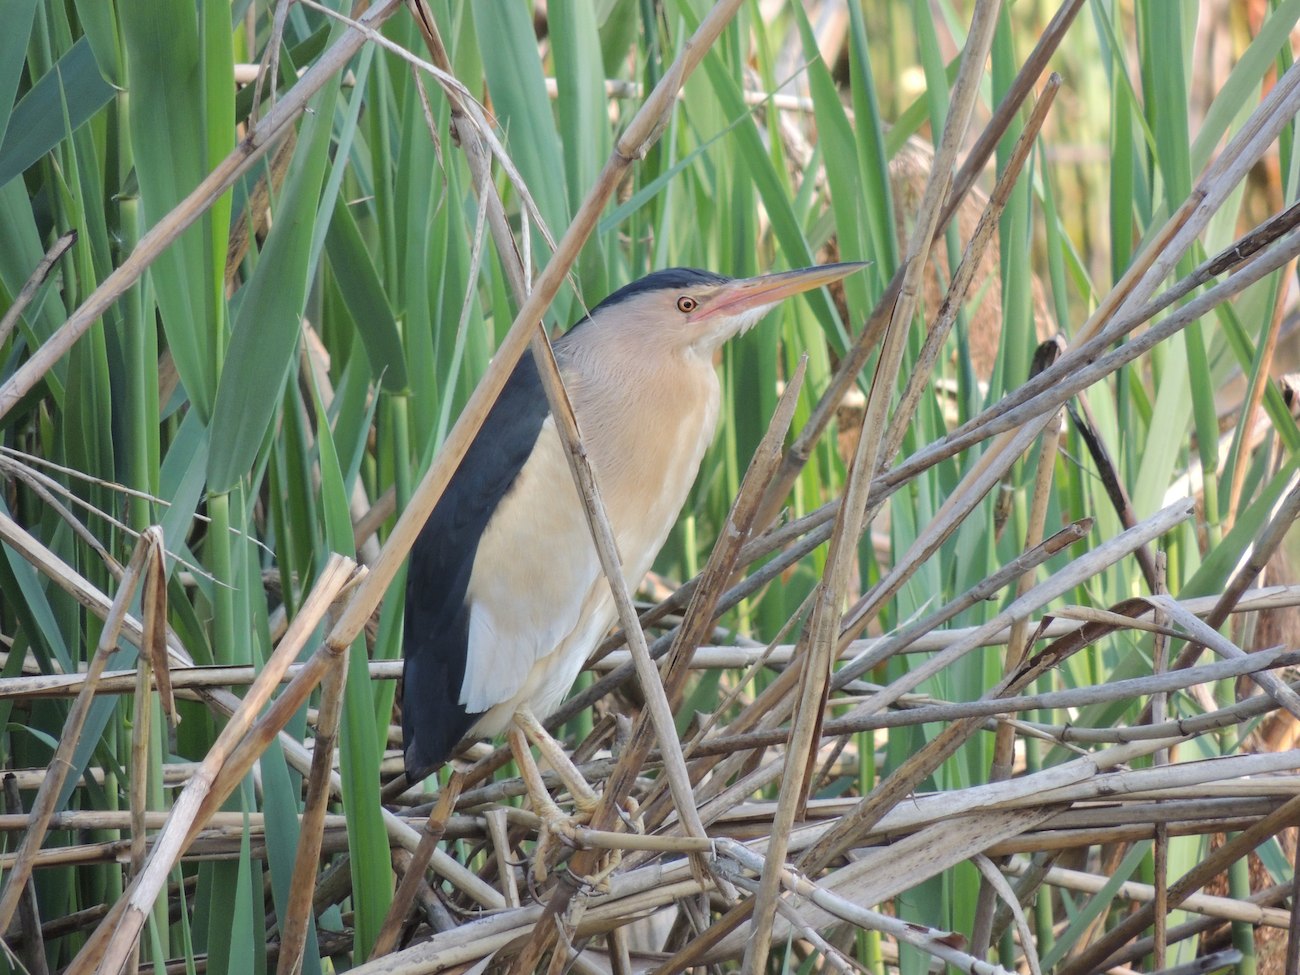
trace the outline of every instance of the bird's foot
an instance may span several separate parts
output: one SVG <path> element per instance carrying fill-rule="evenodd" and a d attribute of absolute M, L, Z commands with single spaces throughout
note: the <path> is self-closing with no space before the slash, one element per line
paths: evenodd
<path fill-rule="evenodd" d="M 530 713 L 525 719 L 516 714 L 516 722 L 507 732 L 508 743 L 519 767 L 530 802 L 541 823 L 529 878 L 530 884 L 536 890 L 547 881 L 554 863 L 558 861 L 564 847 L 575 848 L 582 845 L 581 831 L 590 821 L 599 803 L 599 797 L 564 754 L 558 743 L 543 730 Z M 529 747 L 531 737 L 563 782 L 573 798 L 574 812 L 567 815 L 549 794 Z M 541 742 L 528 732 L 540 732 Z"/>

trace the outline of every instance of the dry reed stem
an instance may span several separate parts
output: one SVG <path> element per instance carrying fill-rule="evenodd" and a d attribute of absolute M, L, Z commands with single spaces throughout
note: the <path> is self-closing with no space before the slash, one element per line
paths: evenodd
<path fill-rule="evenodd" d="M 1115 332 L 1096 337 L 1080 345 L 1074 358 L 1063 358 L 1020 388 L 1033 394 L 1021 397 L 1019 390 L 942 439 L 919 451 L 881 478 L 883 485 L 892 490 L 923 470 L 994 435 L 1001 434 L 1049 413 L 1084 389 L 1096 383 L 1174 335 L 1236 294 L 1282 267 L 1300 253 L 1300 234 L 1292 234 L 1253 254 L 1234 275 L 1188 302 L 1117 349 L 1100 354 L 1114 339 L 1139 327 L 1158 301 L 1123 319 Z"/>
<path fill-rule="evenodd" d="M 321 703 L 316 725 L 316 739 L 312 754 L 312 766 L 307 779 L 307 795 L 301 818 L 288 900 L 280 926 L 280 951 L 277 961 L 277 975 L 296 975 L 301 969 L 309 932 L 326 815 L 330 796 L 330 777 L 338 736 L 347 666 L 347 654 L 340 654 L 326 671 L 321 681 Z"/>
<path fill-rule="evenodd" d="M 748 667 L 763 657 L 774 667 L 788 666 L 793 654 L 793 644 L 776 644 L 771 654 L 758 647 L 702 644 L 690 665 L 695 669 Z M 173 658 L 172 688 L 183 693 L 217 687 L 237 687 L 251 684 L 258 672 L 250 665 L 177 666 Z M 0 700 L 26 700 L 75 696 L 86 679 L 83 673 L 13 677 L 0 681 Z M 1300 585 L 1277 585 L 1248 590 L 1231 612 L 1240 614 L 1287 608 L 1300 604 Z M 1111 618 L 1103 611 L 1067 606 L 1051 610 L 1051 624 L 1040 628 L 1039 638 L 1056 638 L 1078 630 L 1082 620 Z M 974 626 L 922 633 L 898 652 L 929 652 L 943 649 L 973 632 Z M 106 670 L 96 690 L 99 695 L 131 693 L 135 685 L 137 670 Z M 368 667 L 371 679 L 394 680 L 401 676 L 401 661 L 369 661 Z M 845 650 L 858 652 L 855 660 L 900 637 L 903 633 L 852 641 Z M 1178 600 L 1189 612 L 1204 616 L 1218 603 L 1218 595 Z M 611 671 L 623 666 L 627 659 L 616 651 L 594 665 L 593 669 Z M 1124 616 L 1125 625 L 1158 633 L 1160 627 Z M 1003 568 L 1015 575 L 1025 571 L 1024 554 Z M 875 664 L 870 663 L 847 679 L 837 679 L 836 688 L 841 689 Z M 988 639 L 987 647 L 1006 643 L 1010 635 L 1005 631 Z M 296 663 L 285 672 L 284 683 L 296 676 L 306 664 Z M 1087 519 L 1061 531 L 1072 536 L 1079 525 L 1086 535 Z M 132 634 L 129 618 L 123 632 L 131 640 Z M 1062 548 L 1074 537 L 1064 538 L 1058 533 Z"/>
<path fill-rule="evenodd" d="M 823 731 L 825 738 L 883 728 L 904 727 L 978 717 L 990 718 L 1027 710 L 1074 707 L 1127 699 L 1164 690 L 1178 690 L 1220 679 L 1230 679 L 1263 670 L 1300 664 L 1299 652 L 1276 649 L 1252 653 L 1242 658 L 1214 663 L 1198 668 L 1196 675 L 1179 681 L 1173 674 L 1128 679 L 1094 686 L 1005 699 L 958 703 L 917 703 L 905 709 L 882 714 L 850 712 L 846 717 L 827 719 Z M 1124 737 L 1120 728 L 1097 729 L 1099 736 L 1082 739 L 1089 741 L 1131 740 L 1199 733 L 1258 717 L 1275 706 L 1271 700 L 1250 700 L 1222 710 L 1179 721 L 1130 729 L 1132 737 Z M 776 728 L 708 738 L 692 747 L 692 756 L 716 755 L 780 744 L 788 738 L 788 728 Z M 1089 730 L 1069 726 L 1072 733 L 1063 735 L 1061 740 L 1078 740 L 1078 735 Z M 1031 727 L 1046 729 L 1056 727 L 1036 724 Z"/>
<path fill-rule="evenodd" d="M 1295 796 L 1263 819 L 1229 839 L 1224 845 L 1209 853 L 1201 863 L 1191 869 L 1168 889 L 1168 908 L 1178 908 L 1190 895 L 1237 860 L 1246 855 L 1260 843 L 1286 828 L 1300 822 L 1300 796 Z M 1082 951 L 1065 962 L 1060 969 L 1060 975 L 1082 975 L 1095 969 L 1107 967 L 1106 960 L 1129 939 L 1151 925 L 1155 906 L 1147 903 L 1129 915 Z"/>
<path fill-rule="evenodd" d="M 983 265 L 985 254 L 1027 159 L 1036 141 L 1061 85 L 1061 77 L 1053 71 L 1021 132 L 967 243 L 958 266 L 911 371 L 901 397 L 892 417 L 881 457 L 886 464 L 892 461 L 898 452 L 923 394 L 932 381 L 932 374 L 958 315 L 964 307 L 976 273 Z"/>
<path fill-rule="evenodd" d="M 964 639 L 913 667 L 891 684 L 856 708 L 856 714 L 877 713 L 924 681 L 980 646 L 986 634 L 1013 626 L 1052 601 L 1131 554 L 1139 547 L 1159 537 L 1176 525 L 1193 516 L 1195 507 L 1189 500 L 1169 506 L 1133 528 L 1119 534 L 1080 556 L 1012 601 L 1007 607 Z M 1006 681 L 1021 665 L 1022 661 L 1010 662 L 1003 676 Z"/>
<path fill-rule="evenodd" d="M 42 346 L 0 386 L 0 418 L 7 414 L 44 376 L 170 245 L 239 179 L 306 107 L 309 99 L 352 58 L 365 40 L 364 33 L 351 28 L 306 71 L 296 83 L 189 195 L 145 233 L 129 256 L 115 268 Z M 379 25 L 398 8 L 400 0 L 377 0 L 363 18 L 366 25 Z"/>
<path fill-rule="evenodd" d="M 0 512 L 0 539 L 77 602 L 106 622 L 114 602 L 79 574 L 51 550 L 5 513 Z M 142 622 L 127 612 L 122 619 L 122 634 L 138 647 L 143 647 L 144 641 Z M 187 665 L 191 664 L 187 654 L 176 645 L 168 645 L 171 656 Z M 79 689 L 84 677 L 79 677 Z"/>
<path fill-rule="evenodd" d="M 1081 809 L 1058 812 L 1003 840 L 995 840 L 983 851 L 993 856 L 1131 842 L 1152 837 L 1157 826 L 1167 824 L 1171 836 L 1205 836 L 1242 830 L 1271 813 L 1294 794 L 1296 775 L 1274 776 L 1269 788 L 1276 794 L 1262 797 L 1251 791 L 1255 784 L 1237 777 L 1203 786 L 1187 785 L 1112 798 L 1093 792 L 1078 798 Z M 683 870 L 687 870 L 685 855 L 711 850 L 710 844 L 692 838 L 625 833 L 595 832 L 578 826 L 568 835 L 575 846 L 603 850 L 619 850 L 634 856 L 678 854 Z M 243 821 L 205 827 L 186 852 L 187 860 L 238 859 L 246 842 L 254 859 L 266 856 L 265 817 L 259 814 L 250 818 L 247 837 Z M 129 854 L 129 841 L 121 840 L 45 849 L 36 857 L 35 867 L 123 863 Z M 749 843 L 765 836 L 774 803 L 756 803 L 754 808 L 740 805 L 718 818 L 718 834 Z M 877 827 L 863 837 L 863 843 L 887 843 L 944 821 L 945 816 L 929 807 L 924 820 L 900 821 Z M 791 849 L 806 849 L 825 829 L 840 807 L 827 804 L 794 835 Z M 348 840 L 345 816 L 328 817 L 323 852 L 346 853 Z M 478 842 L 490 836 L 490 830 L 477 827 L 478 818 L 455 817 L 447 835 Z M 129 810 L 111 814 L 82 814 L 87 827 L 122 828 L 129 826 Z M 534 814 L 517 809 L 507 814 L 508 821 L 536 830 L 541 820 Z M 1011 801 L 1008 809 L 1036 810 L 1035 801 L 1023 798 Z M 1190 798 L 1199 787 L 1218 796 L 1213 799 Z M 150 813 L 146 822 L 162 826 L 162 814 Z M 990 807 L 991 800 L 982 799 L 975 813 Z M 12 863 L 12 855 L 4 855 L 0 863 Z M 408 851 L 394 847 L 399 852 L 409 859 Z M 1097 808 L 1087 804 L 1096 802 L 1107 803 Z M 943 798 L 938 793 L 921 798 Z"/>
<path fill-rule="evenodd" d="M 134 712 L 131 721 L 131 776 L 129 784 L 129 802 L 131 815 L 129 876 L 134 877 L 142 871 L 146 859 L 147 841 L 145 818 L 148 802 L 153 703 L 153 675 L 157 673 L 161 705 L 168 718 L 168 726 L 174 728 L 178 720 L 168 676 L 170 672 L 166 643 L 166 570 L 161 529 L 153 526 L 141 538 L 150 542 L 143 567 L 144 582 L 141 600 L 143 623 L 143 647 L 138 657 Z M 139 946 L 133 952 L 129 967 L 131 974 L 139 970 Z"/>
<path fill-rule="evenodd" d="M 893 397 L 931 243 L 936 232 L 940 208 L 950 186 L 956 155 L 970 124 L 1000 8 L 999 0 L 982 0 L 976 4 L 938 148 L 903 264 L 905 269 L 897 303 L 882 338 L 881 349 L 868 394 L 860 434 L 832 534 L 826 567 L 817 589 L 811 616 L 801 636 L 801 678 L 773 830 L 773 847 L 768 851 L 759 886 L 752 903 L 753 933 L 745 951 L 744 970 L 760 973 L 766 965 L 788 833 L 806 805 L 811 781 L 813 743 L 818 740 L 852 568 L 856 563 L 858 544 L 864 526 L 869 492 L 886 435 L 886 419 Z"/>
<path fill-rule="evenodd" d="M 953 187 L 939 222 L 939 228 L 946 227 L 956 213 L 961 202 L 992 156 L 997 146 L 1020 111 L 1083 5 L 1083 0 L 1064 0 L 1050 21 L 1042 30 L 1032 50 L 1008 88 L 1007 92 L 980 133 L 967 156 L 967 160 L 953 180 Z"/>
<path fill-rule="evenodd" d="M 1154 900 L 1156 914 L 1153 932 L 1154 949 L 1153 964 L 1156 969 L 1165 967 L 1167 957 L 1169 834 L 1168 823 L 1156 822 L 1153 848 Z M 1152 639 L 1152 672 L 1158 676 L 1168 672 L 1169 639 L 1165 633 L 1159 633 Z M 1153 559 L 1154 592 L 1158 597 L 1167 598 L 1167 553 L 1158 550 Z M 1150 698 L 1153 725 L 1159 725 L 1165 722 L 1167 715 L 1167 695 L 1159 692 Z M 1171 757 L 1168 749 L 1160 749 L 1153 757 L 1153 763 L 1158 766 L 1168 766 Z M 1153 622 L 1158 626 L 1165 625 L 1168 615 L 1158 608 L 1153 617 Z"/>
<path fill-rule="evenodd" d="M 60 235 L 38 263 L 0 320 L 0 346 L 3 346 L 17 325 L 23 313 L 47 279 L 60 259 L 75 243 L 79 235 L 75 228 Z"/>
<path fill-rule="evenodd" d="M 1037 949 L 1037 941 L 1024 913 L 1019 896 L 996 865 L 986 855 L 980 854 L 971 859 L 980 872 L 982 880 L 995 892 L 1001 903 L 1012 916 L 1019 938 L 1019 942 L 1031 975 L 1043 975 Z M 982 958 L 987 952 L 987 942 L 972 948 L 972 954 Z"/>
<path fill-rule="evenodd" d="M 842 818 L 835 828 L 801 859 L 801 866 L 810 870 L 821 869 L 851 845 L 854 837 L 872 826 L 975 731 L 978 725 L 975 719 L 962 719 L 950 725 L 866 796 L 853 811 Z M 1002 679 L 980 699 L 996 699 L 1017 693 L 1040 673 L 1056 663 L 1056 654 L 1078 648 L 1049 649 L 1025 662 L 1013 675 Z M 1171 505 L 1143 524 L 1141 532 L 1136 529 L 1122 534 L 1105 545 L 1118 545 L 1118 539 L 1141 537 L 1145 540 L 1158 536 L 1192 515 L 1192 504 Z"/>
<path fill-rule="evenodd" d="M 141 607 L 142 613 L 141 666 L 150 669 L 144 683 L 147 688 L 151 682 L 148 678 L 152 676 L 153 689 L 158 693 L 162 709 L 167 718 L 169 727 L 174 729 L 179 723 L 171 680 L 171 668 L 168 650 L 167 606 L 167 580 L 163 532 L 159 529 L 146 529 L 146 534 L 154 534 L 148 551 Z"/>
<path fill-rule="evenodd" d="M 117 645 L 118 638 L 141 577 L 151 563 L 149 549 L 162 546 L 161 530 L 152 526 L 141 537 L 124 572 L 106 619 L 96 650 L 89 664 L 85 682 L 65 721 L 60 740 L 50 764 L 50 769 L 33 802 L 29 825 L 19 845 L 14 864 L 0 899 L 0 932 L 7 931 L 30 876 L 32 859 L 42 845 L 62 787 L 69 773 L 75 772 L 72 759 L 94 699 L 96 683 Z"/>
<path fill-rule="evenodd" d="M 810 901 L 834 916 L 864 929 L 881 931 L 974 975 L 1013 975 L 1002 967 L 984 962 L 955 947 L 959 936 L 868 910 L 809 879 L 793 868 L 782 866 L 777 874 L 782 887 Z M 770 858 L 760 858 L 744 846 L 725 840 L 718 840 L 719 853 L 747 869 L 766 871 Z M 735 875 L 738 882 L 745 882 L 743 877 L 738 871 Z"/>
<path fill-rule="evenodd" d="M 1291 887 L 1290 933 L 1288 937 L 1284 970 L 1288 973 L 1300 971 L 1300 846 L 1292 860 L 1293 873 Z"/>
<path fill-rule="evenodd" d="M 1201 916 L 1168 929 L 1169 944 L 1175 944 L 1222 928 L 1225 924 L 1218 919 Z M 1154 946 L 1153 937 L 1144 937 L 1131 942 L 1112 957 L 1117 966 L 1150 954 Z M 1253 894 L 1242 902 L 1266 906 L 1284 902 L 1291 890 L 1291 885 L 1275 885 Z"/>
<path fill-rule="evenodd" d="M 391 952 L 395 947 L 434 849 L 445 833 L 446 825 L 461 791 L 464 777 L 457 773 L 453 773 L 430 814 L 424 828 L 419 845 L 399 884 L 370 954 L 371 958 L 378 958 Z"/>
<path fill-rule="evenodd" d="M 1192 894 L 1179 905 L 1181 910 L 1218 918 L 1274 927 L 1287 928 L 1289 924 L 1289 911 L 1255 905 L 1239 899 L 1205 894 Z M 1046 883 L 1062 888 L 1096 894 L 1103 889 L 1110 878 L 1100 875 L 1077 870 L 1054 867 L 1045 872 Z M 1152 885 L 1130 881 L 1122 884 L 1114 892 L 1114 898 L 1152 904 L 1157 903 L 1157 888 Z M 1027 865 L 1022 861 L 1012 861 L 1005 869 L 1013 875 L 1023 875 Z"/>
<path fill-rule="evenodd" d="M 1087 535 L 1092 525 L 1091 519 L 1085 518 L 1062 529 L 1044 541 L 1037 543 L 997 571 L 948 603 L 932 614 L 904 627 L 896 633 L 871 643 L 870 649 L 857 655 L 836 673 L 833 686 L 840 690 L 850 682 L 894 655 L 914 649 L 919 640 L 978 602 L 990 599 L 1016 579 L 1024 576 Z M 856 619 L 845 626 L 847 630 L 857 629 L 856 618 L 866 618 L 857 611 L 865 604 L 860 602 L 853 612 Z M 1009 643 L 1014 637 L 1014 627 L 1006 627 L 1006 638 Z M 841 653 L 855 645 L 846 639 L 841 647 Z M 948 645 L 964 638 L 956 636 L 955 640 L 945 641 Z M 977 628 L 971 628 L 966 635 L 975 632 Z M 961 631 L 946 631 L 953 634 Z"/>
<path fill-rule="evenodd" d="M 1249 557 L 1233 576 L 1212 611 L 1207 615 L 1205 623 L 1210 629 L 1216 629 L 1226 621 L 1228 613 L 1242 593 L 1250 587 L 1278 548 L 1300 513 L 1300 483 L 1296 483 L 1281 502 L 1252 547 Z M 1193 641 L 1184 647 L 1171 666 L 1176 669 L 1187 666 L 1204 649 L 1205 643 Z"/>
<path fill-rule="evenodd" d="M 552 248 L 556 246 L 549 229 L 542 217 L 527 185 L 493 130 L 493 126 L 466 86 L 451 73 L 418 57 L 377 30 L 369 19 L 356 20 L 312 0 L 297 0 L 302 4 L 361 33 L 365 38 L 410 64 L 430 74 L 450 97 L 455 97 L 464 114 L 473 121 L 476 131 L 488 146 L 519 194 L 523 209 Z M 419 22 L 424 14 L 415 7 L 412 12 Z"/>
<path fill-rule="evenodd" d="M 1062 413 L 1058 411 L 1045 429 L 1042 437 L 1027 529 L 1026 546 L 1031 547 L 1041 544 L 1051 492 L 1063 421 Z M 995 903 L 994 899 L 1000 888 L 990 877 L 994 875 L 1003 880 L 990 862 L 986 869 L 981 865 L 981 880 L 971 938 L 973 953 L 980 958 L 986 956 L 991 939 Z M 989 781 L 1002 781 L 1012 777 L 1015 755 L 1015 729 L 1010 722 L 999 722 L 996 732 L 989 774 Z M 1028 646 L 1026 640 L 1029 617 L 1025 615 L 1013 621 L 1009 629 L 1008 643 L 1003 665 L 1003 677 L 1009 676 L 1022 663 Z M 1031 591 L 1033 584 L 1033 571 L 1027 571 L 1016 582 L 1016 598 L 1023 598 Z M 1031 968 L 1036 971 L 1039 965 L 1028 940 L 1025 944 Z M 1134 554 L 1144 551 L 1146 546 L 1141 544 L 1134 549 Z"/>
<path fill-rule="evenodd" d="M 1219 633 L 1198 617 L 1188 613 L 1167 595 L 1158 595 L 1148 597 L 1149 602 L 1158 608 L 1180 626 L 1195 640 L 1223 658 L 1238 658 L 1246 656 L 1245 652 Z M 1254 682 L 1280 706 L 1290 712 L 1295 718 L 1300 719 L 1300 695 L 1285 684 L 1275 675 L 1266 672 L 1261 672 L 1251 676 Z"/>
<path fill-rule="evenodd" d="M 146 854 L 147 834 L 145 815 L 147 810 L 150 732 L 152 721 L 152 693 L 149 687 L 150 666 L 146 659 L 141 658 L 134 702 L 131 733 L 131 776 L 129 784 L 130 834 L 130 857 L 127 876 L 136 876 L 143 868 Z"/>
<path fill-rule="evenodd" d="M 132 879 L 126 890 L 69 966 L 68 975 L 87 975 L 92 970 L 119 973 L 133 948 L 148 911 L 175 862 L 204 820 L 198 818 L 202 808 L 220 804 L 207 802 L 229 758 L 252 727 L 259 711 L 266 705 L 284 670 L 298 655 L 335 600 L 361 571 L 345 557 L 332 555 L 281 642 L 266 663 L 262 677 L 255 681 L 181 794 L 177 797 L 167 822 L 155 840 L 153 851 L 143 871 Z"/>
<path fill-rule="evenodd" d="M 692 595 L 684 617 L 673 638 L 664 671 L 664 684 L 669 694 L 679 699 L 691 657 L 711 628 L 718 601 L 736 566 L 742 547 L 761 526 L 756 522 L 764 493 L 781 459 L 783 442 L 792 421 L 805 376 L 807 360 L 806 354 L 800 360 L 779 400 L 763 438 L 754 452 L 730 511 Z M 621 759 L 622 772 L 616 774 L 630 786 L 632 777 L 644 765 L 653 743 L 642 720 L 637 720 L 632 737 Z M 657 826 L 660 818 L 658 812 L 647 811 L 647 820 L 651 827 Z M 661 787 L 657 786 L 642 804 L 648 808 L 654 801 Z M 692 834 L 705 838 L 702 832 Z"/>
<path fill-rule="evenodd" d="M 1282 76 L 1219 156 L 1210 163 L 1189 196 L 1142 251 L 1080 329 L 1075 342 L 1056 363 L 1062 374 L 1078 368 L 1078 358 L 1070 353 L 1101 333 L 1113 339 L 1109 326 L 1114 322 L 1125 321 L 1125 312 L 1142 307 L 1196 239 L 1246 172 L 1265 151 L 1300 107 L 1300 72 L 1291 70 Z M 943 514 L 956 497 L 974 485 L 980 473 L 992 465 L 1004 472 L 1023 450 L 1021 440 L 1025 429 L 1041 429 L 1051 414 L 1046 411 L 1028 417 L 1019 432 L 998 435 L 941 509 Z M 949 446 L 956 437 L 950 435 L 932 447 Z M 1039 378 L 1043 380 L 1054 369 L 1047 369 Z"/>
<path fill-rule="evenodd" d="M 492 849 L 499 882 L 508 908 L 518 908 L 521 904 L 515 870 L 509 854 L 513 847 L 507 829 L 507 809 L 502 807 L 494 807 L 484 811 L 487 835 L 492 845 Z"/>
<path fill-rule="evenodd" d="M 490 160 L 484 150 L 481 131 L 474 124 L 458 92 L 446 87 L 445 92 L 448 99 L 451 130 L 466 157 L 471 174 L 471 184 L 486 210 L 486 215 L 502 266 L 517 304 L 522 305 L 527 297 L 526 272 L 501 200 L 491 179 Z M 407 0 L 429 51 L 432 63 L 449 76 L 453 74 L 450 59 L 426 0 Z"/>
<path fill-rule="evenodd" d="M 34 884 L 24 885 L 17 907 L 18 931 L 25 935 L 21 947 L 23 964 L 28 972 L 47 975 L 48 969 L 46 961 L 44 939 Z M 29 821 L 23 810 L 21 795 L 16 779 L 12 774 L 6 773 L 3 779 L 3 798 L 6 812 L 16 815 L 25 822 Z M 8 941 L 8 928 L 4 933 L 6 942 Z M 10 951 L 6 943 L 4 950 Z"/>
<path fill-rule="evenodd" d="M 1240 456 L 1247 451 L 1254 438 L 1254 427 L 1261 421 L 1260 408 L 1265 391 L 1270 381 L 1275 353 L 1290 294 L 1290 286 L 1296 267 L 1294 260 L 1280 276 L 1269 326 L 1265 334 L 1254 373 L 1251 377 L 1245 399 L 1241 407 L 1234 444 L 1235 452 Z M 1240 506 L 1247 465 L 1238 463 L 1233 470 L 1223 525 L 1224 532 L 1230 531 Z"/>
<path fill-rule="evenodd" d="M 906 265 L 901 263 L 851 348 L 840 362 L 804 427 L 796 438 L 764 502 L 764 516 L 780 509 L 812 452 L 812 448 L 822 437 L 847 393 L 856 383 L 889 318 L 902 286 Z M 1064 0 L 1021 68 L 957 175 L 932 239 L 932 243 L 951 221 L 967 192 L 990 159 L 992 154 L 1083 5 L 1081 0 Z"/>

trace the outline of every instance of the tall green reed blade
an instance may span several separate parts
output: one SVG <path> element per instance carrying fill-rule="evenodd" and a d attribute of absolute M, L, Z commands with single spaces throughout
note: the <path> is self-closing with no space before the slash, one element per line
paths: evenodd
<path fill-rule="evenodd" d="M 491 38 L 491 43 L 479 43 L 484 73 L 498 120 L 505 133 L 504 142 L 553 236 L 569 223 L 570 205 L 564 183 L 556 176 L 566 172 L 565 154 L 558 134 L 529 13 L 524 6 L 513 4 L 474 4 L 473 11 L 478 38 Z M 555 326 L 566 327 L 574 316 L 572 296 L 563 289 L 552 306 L 548 320 Z M 539 231 L 532 234 L 533 266 L 544 266 L 549 248 Z"/>
<path fill-rule="evenodd" d="M 858 144 L 858 172 L 876 269 L 871 278 L 876 283 L 871 295 L 875 300 L 897 268 L 899 257 L 893 196 L 890 181 L 883 123 L 863 10 L 853 3 L 850 7 L 850 86 L 855 116 L 855 132 Z"/>
<path fill-rule="evenodd" d="M 612 147 L 612 136 L 608 122 L 608 103 L 605 94 L 605 70 L 600 48 L 596 6 L 593 0 L 559 0 L 548 6 L 552 65 L 557 87 L 556 111 L 560 144 L 564 153 L 564 179 L 569 201 L 580 200 L 597 176 Z M 583 253 L 575 270 L 584 288 L 602 293 L 612 291 L 605 242 L 600 234 L 595 234 Z"/>
<path fill-rule="evenodd" d="M 250 470 L 261 447 L 279 398 L 268 393 L 282 389 L 295 359 L 306 292 L 312 239 L 317 219 L 328 220 L 328 214 L 317 213 L 317 202 L 328 159 L 333 104 L 339 84 L 336 77 L 313 100 L 314 111 L 305 119 L 275 222 L 252 277 L 240 299 L 213 412 L 208 472 L 209 491 L 227 492 Z M 249 389 L 261 391 L 258 396 L 248 396 Z"/>
<path fill-rule="evenodd" d="M 201 70 L 203 57 L 194 5 L 180 0 L 146 6 L 128 5 L 119 12 L 126 54 L 128 86 L 132 94 L 131 137 L 145 223 L 150 226 L 172 209 L 207 174 L 209 157 L 204 144 L 221 120 L 206 117 L 225 101 L 214 92 L 209 95 L 206 84 L 218 70 L 218 51 L 208 51 L 207 75 Z M 214 300 L 214 289 L 220 289 L 225 268 L 213 255 L 213 238 L 222 223 L 220 210 L 195 223 L 159 257 L 150 271 L 169 348 L 191 403 L 204 417 L 210 416 L 216 395 L 225 324 L 222 304 Z M 231 64 L 226 62 L 224 78 L 230 78 Z M 224 255 L 224 230 L 220 249 L 215 253 Z"/>
<path fill-rule="evenodd" d="M 38 0 L 20 0 L 9 7 L 10 20 L 9 28 L 0 39 L 0 161 L 3 160 L 3 146 L 6 139 L 9 120 L 20 81 L 22 77 L 28 41 L 32 31 Z"/>

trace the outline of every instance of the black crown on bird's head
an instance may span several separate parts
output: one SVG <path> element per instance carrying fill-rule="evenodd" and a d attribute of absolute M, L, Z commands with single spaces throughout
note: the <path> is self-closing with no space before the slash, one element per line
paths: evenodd
<path fill-rule="evenodd" d="M 673 267 L 653 272 L 616 290 L 592 308 L 590 314 L 612 307 L 642 294 L 664 290 L 687 289 L 702 286 L 714 286 L 726 283 L 732 279 L 724 275 L 701 269 L 686 267 Z M 591 319 L 589 314 L 575 324 L 575 328 Z"/>

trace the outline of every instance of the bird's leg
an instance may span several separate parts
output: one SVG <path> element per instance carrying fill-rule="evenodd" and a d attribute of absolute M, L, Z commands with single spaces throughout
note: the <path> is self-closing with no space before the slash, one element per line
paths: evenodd
<path fill-rule="evenodd" d="M 525 734 L 519 724 L 513 723 L 507 730 L 507 742 L 518 766 L 528 796 L 534 809 L 541 821 L 537 845 L 533 860 L 531 881 L 535 887 L 545 882 L 548 871 L 547 864 L 556 850 L 559 839 L 570 832 L 572 823 L 550 796 L 532 754 Z"/>
<path fill-rule="evenodd" d="M 561 745 L 548 733 L 532 711 L 525 706 L 516 711 L 514 718 L 515 724 L 538 750 L 566 787 L 573 798 L 575 809 L 589 818 L 598 805 L 599 797 L 570 759 Z"/>
<path fill-rule="evenodd" d="M 548 872 L 548 866 L 562 840 L 574 844 L 577 840 L 576 828 L 589 821 L 599 802 L 599 797 L 570 760 L 560 744 L 546 732 L 534 714 L 522 707 L 515 715 L 507 734 L 510 748 L 520 768 L 526 790 L 541 821 L 538 841 L 533 860 L 532 877 L 535 884 L 544 883 Z M 573 797 L 575 809 L 573 816 L 566 815 L 554 801 L 547 790 L 529 747 L 530 742 L 536 746 Z M 619 858 L 615 855 L 598 873 L 594 883 L 599 885 L 616 866 Z"/>

